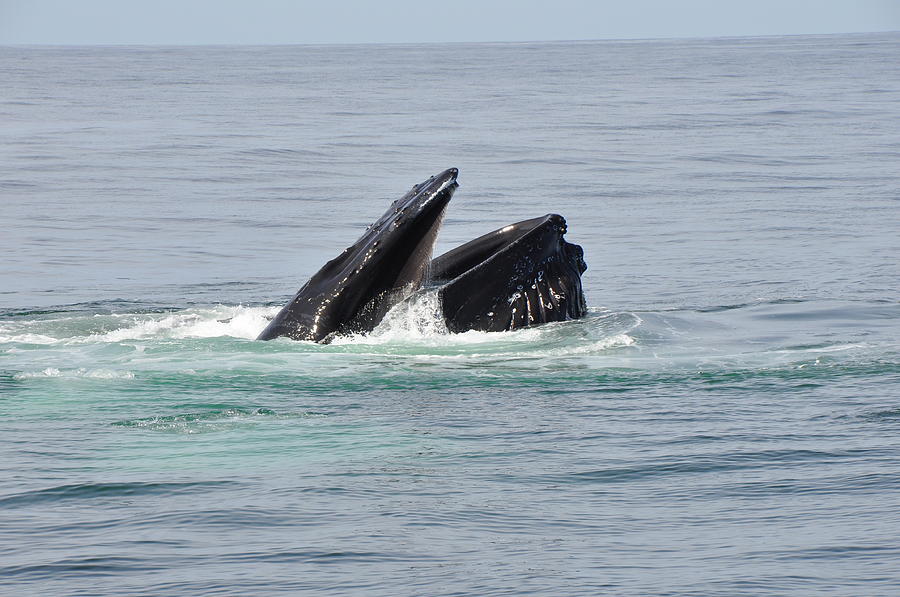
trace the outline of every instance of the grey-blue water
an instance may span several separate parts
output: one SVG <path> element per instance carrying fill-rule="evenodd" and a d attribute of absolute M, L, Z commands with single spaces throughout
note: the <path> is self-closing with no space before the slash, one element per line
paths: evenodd
<path fill-rule="evenodd" d="M 900 34 L 668 41 L 327 47 L 0 47 L 0 583 L 3 595 L 897 595 L 900 580 Z M 569 220 L 568 239 L 585 247 L 589 318 L 511 333 L 444 335 L 428 300 L 394 311 L 374 333 L 322 346 L 286 340 L 252 340 L 306 278 L 350 243 L 412 184 L 455 165 L 461 180 L 438 240 L 438 253 L 511 222 L 558 211 Z"/>

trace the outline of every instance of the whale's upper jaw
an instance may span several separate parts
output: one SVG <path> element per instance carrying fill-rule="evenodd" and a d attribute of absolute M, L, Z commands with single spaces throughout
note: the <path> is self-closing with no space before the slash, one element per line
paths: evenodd
<path fill-rule="evenodd" d="M 326 264 L 312 277 L 260 335 L 258 339 L 271 339 L 282 335 L 301 340 L 326 341 L 333 334 L 363 332 L 373 329 L 389 309 L 406 295 L 421 286 L 430 263 L 433 247 L 445 210 L 457 186 L 458 169 L 450 168 L 415 186 L 396 202 L 352 245 Z"/>
<path fill-rule="evenodd" d="M 406 228 L 430 225 L 438 211 L 442 214 L 458 185 L 457 180 L 458 172 L 457 168 L 450 168 L 416 185 L 402 197 L 394 202 L 385 214 L 369 228 L 360 240 L 374 235 L 393 234 L 392 228 L 396 230 Z M 405 233 L 401 230 L 401 235 Z"/>
<path fill-rule="evenodd" d="M 414 290 L 420 286 L 429 267 L 436 238 L 441 226 L 446 208 L 458 185 L 456 168 L 450 168 L 416 185 L 387 210 L 348 251 L 361 257 L 359 266 L 382 279 L 375 284 L 374 296 L 389 290 Z"/>

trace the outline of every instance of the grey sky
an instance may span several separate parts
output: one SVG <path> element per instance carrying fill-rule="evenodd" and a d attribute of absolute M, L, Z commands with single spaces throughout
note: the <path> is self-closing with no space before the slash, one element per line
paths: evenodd
<path fill-rule="evenodd" d="M 279 0 L 0 0 L 0 44 L 255 44 L 554 40 L 797 34 L 900 30 L 900 0 L 496 0 L 335 0 L 329 1 Z"/>

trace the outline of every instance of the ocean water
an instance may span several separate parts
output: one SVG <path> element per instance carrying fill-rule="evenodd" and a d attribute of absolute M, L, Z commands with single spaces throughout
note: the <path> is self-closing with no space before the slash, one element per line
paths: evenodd
<path fill-rule="evenodd" d="M 0 585 L 3 595 L 897 595 L 900 589 L 900 34 L 696 40 L 369 46 L 217 47 L 0 47 Z M 568 218 L 569 240 L 585 247 L 588 318 L 509 333 L 442 334 L 432 297 L 395 309 L 374 333 L 323 346 L 286 340 L 255 342 L 256 335 L 310 274 L 348 245 L 412 184 L 454 165 L 461 185 L 448 209 L 437 253 L 514 221 L 556 212 Z"/>

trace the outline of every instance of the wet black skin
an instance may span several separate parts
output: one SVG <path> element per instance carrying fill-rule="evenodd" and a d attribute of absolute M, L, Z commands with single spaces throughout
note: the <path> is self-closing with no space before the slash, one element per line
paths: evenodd
<path fill-rule="evenodd" d="M 351 246 L 315 273 L 258 337 L 261 341 L 283 336 L 298 340 L 327 342 L 336 335 L 372 331 L 392 307 L 422 287 L 427 273 L 429 286 L 436 286 L 448 331 L 505 331 L 548 322 L 579 318 L 587 314 L 580 276 L 586 269 L 581 246 L 565 242 L 566 221 L 557 213 L 513 224 L 479 237 L 431 261 L 432 250 L 446 208 L 457 186 L 457 170 L 453 167 L 416 186 L 400 199 Z"/>
<path fill-rule="evenodd" d="M 313 275 L 294 297 L 275 317 L 257 338 L 263 341 L 283 336 L 298 340 L 326 342 L 334 335 L 367 332 L 375 328 L 390 308 L 422 285 L 430 262 L 434 243 L 447 205 L 457 187 L 457 169 L 451 168 L 416 186 L 400 199 L 351 246 Z"/>
<path fill-rule="evenodd" d="M 463 332 L 468 330 L 499 331 L 511 330 L 537 324 L 583 317 L 587 311 L 580 276 L 586 269 L 582 248 L 562 239 L 567 229 L 565 219 L 558 214 L 549 214 L 543 217 L 527 220 L 496 230 L 456 248 L 433 260 L 431 270 L 432 281 L 440 286 L 439 295 L 447 327 L 452 332 Z"/>

